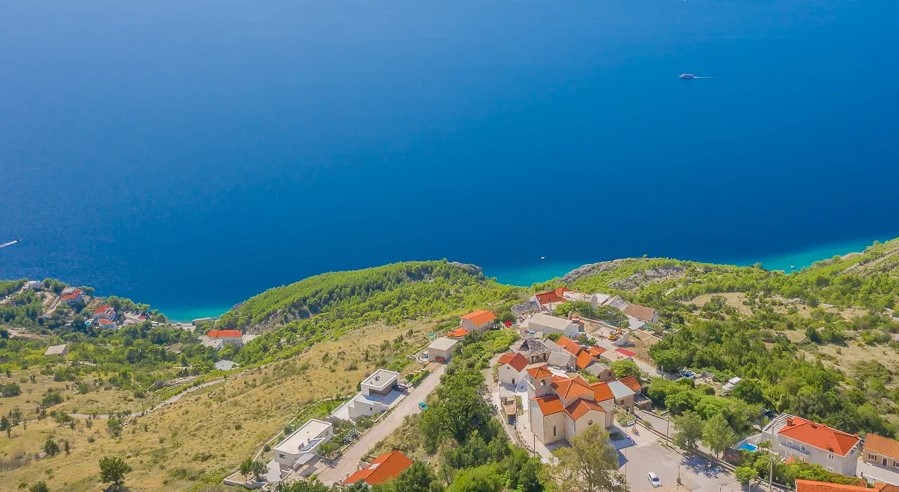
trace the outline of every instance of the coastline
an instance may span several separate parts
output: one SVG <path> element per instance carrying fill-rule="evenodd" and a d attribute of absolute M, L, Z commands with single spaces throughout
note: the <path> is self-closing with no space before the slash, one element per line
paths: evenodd
<path fill-rule="evenodd" d="M 862 252 L 875 241 L 885 242 L 890 238 L 874 238 L 854 240 L 815 246 L 800 250 L 760 258 L 727 260 L 723 261 L 717 260 L 691 259 L 696 261 L 744 266 L 749 266 L 759 262 L 767 270 L 798 271 L 820 261 L 843 255 Z M 535 263 L 516 267 L 506 267 L 494 269 L 484 268 L 485 275 L 496 278 L 500 283 L 525 287 L 559 277 L 585 264 L 593 263 L 604 260 L 597 259 L 590 261 L 539 261 Z M 161 306 L 153 306 L 168 317 L 171 321 L 186 322 L 199 318 L 220 316 L 229 310 L 234 303 L 226 305 L 193 307 L 187 306 L 168 308 Z"/>

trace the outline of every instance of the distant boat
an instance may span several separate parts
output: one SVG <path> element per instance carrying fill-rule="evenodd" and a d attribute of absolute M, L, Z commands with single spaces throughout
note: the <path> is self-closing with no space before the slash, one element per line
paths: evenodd
<path fill-rule="evenodd" d="M 0 248 L 3 248 L 17 244 L 17 243 L 21 241 L 18 239 L 11 241 L 1 244 L 0 243 Z"/>
<path fill-rule="evenodd" d="M 541 256 L 540 259 L 543 260 L 545 259 L 545 256 Z"/>
<path fill-rule="evenodd" d="M 683 73 L 680 75 L 680 79 L 687 80 L 696 78 L 696 76 L 694 74 L 690 73 Z"/>

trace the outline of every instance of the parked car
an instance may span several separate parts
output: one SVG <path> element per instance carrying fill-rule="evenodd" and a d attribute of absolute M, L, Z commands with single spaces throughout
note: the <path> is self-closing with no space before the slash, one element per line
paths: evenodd
<path fill-rule="evenodd" d="M 418 408 L 419 406 L 420 410 L 425 411 L 429 409 L 428 405 L 424 402 L 423 401 L 418 403 Z"/>
<path fill-rule="evenodd" d="M 649 472 L 648 475 L 648 479 L 654 489 L 661 486 L 661 482 L 659 477 L 653 472 Z"/>

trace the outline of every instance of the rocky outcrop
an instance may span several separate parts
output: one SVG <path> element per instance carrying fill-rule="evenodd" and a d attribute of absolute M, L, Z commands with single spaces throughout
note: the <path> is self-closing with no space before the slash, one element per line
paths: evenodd
<path fill-rule="evenodd" d="M 568 284 L 582 278 L 597 274 L 606 271 L 614 269 L 618 267 L 629 259 L 617 259 L 615 260 L 607 261 L 583 265 L 566 274 L 562 279 L 563 283 Z"/>
<path fill-rule="evenodd" d="M 686 268 L 679 266 L 665 266 L 663 267 L 652 268 L 640 271 L 624 279 L 610 283 L 612 288 L 624 290 L 632 290 L 653 283 L 682 277 L 685 274 Z"/>

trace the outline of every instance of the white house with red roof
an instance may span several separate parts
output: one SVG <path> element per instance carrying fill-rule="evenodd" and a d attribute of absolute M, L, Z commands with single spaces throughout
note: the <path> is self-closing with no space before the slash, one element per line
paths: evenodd
<path fill-rule="evenodd" d="M 92 315 L 92 318 L 97 321 L 101 319 L 105 319 L 111 321 L 115 319 L 116 315 L 116 310 L 111 306 L 107 305 L 103 305 L 95 309 Z"/>
<path fill-rule="evenodd" d="M 243 345 L 243 335 L 240 330 L 228 329 L 223 330 L 211 330 L 207 332 L 206 336 L 210 341 L 217 342 L 221 342 L 221 344 L 230 343 L 239 346 Z"/>
<path fill-rule="evenodd" d="M 61 293 L 60 297 L 61 301 L 65 302 L 70 305 L 75 304 L 84 304 L 84 297 L 83 290 L 78 288 L 70 287 L 66 287 Z"/>
<path fill-rule="evenodd" d="M 564 294 L 569 291 L 566 287 L 560 287 L 553 290 L 536 294 L 532 297 L 532 301 L 536 303 L 540 311 L 545 312 L 552 313 L 554 309 L 566 301 Z"/>
<path fill-rule="evenodd" d="M 601 425 L 606 428 L 613 426 L 614 396 L 606 383 L 589 383 L 580 376 L 570 377 L 562 377 L 552 373 L 544 364 L 527 368 L 529 405 L 528 411 L 530 428 L 537 438 L 545 445 L 571 440 L 592 425 Z"/>
<path fill-rule="evenodd" d="M 541 313 L 537 313 L 532 316 L 521 323 L 520 328 L 523 333 L 528 334 L 541 333 L 545 335 L 557 333 L 570 337 L 574 337 L 584 333 L 584 329 L 583 324 L 569 319 L 559 317 Z"/>
<path fill-rule="evenodd" d="M 850 476 L 855 476 L 861 448 L 861 439 L 856 435 L 847 433 L 813 421 L 790 415 L 783 414 L 772 420 L 763 430 L 762 437 L 772 443 L 772 450 L 785 458 L 789 457 L 820 465 L 829 471 Z"/>
<path fill-rule="evenodd" d="M 460 327 L 469 332 L 483 332 L 488 330 L 494 326 L 496 318 L 495 314 L 488 310 L 477 310 L 460 317 Z"/>
<path fill-rule="evenodd" d="M 524 384 L 526 378 L 526 374 L 525 370 L 529 363 L 528 359 L 523 354 L 514 352 L 510 352 L 501 354 L 497 368 L 499 380 L 501 384 L 516 386 Z"/>

